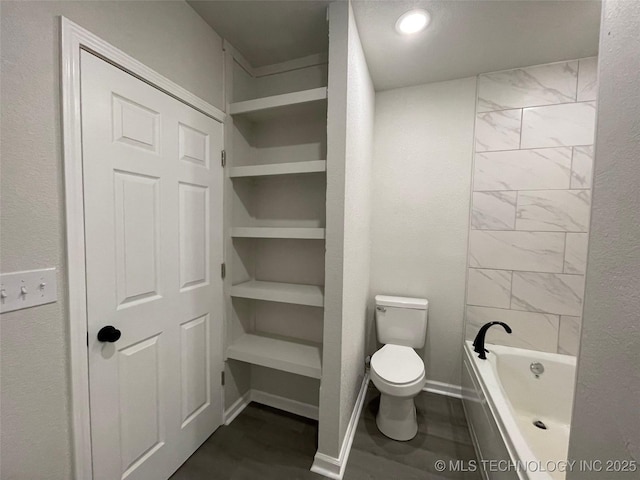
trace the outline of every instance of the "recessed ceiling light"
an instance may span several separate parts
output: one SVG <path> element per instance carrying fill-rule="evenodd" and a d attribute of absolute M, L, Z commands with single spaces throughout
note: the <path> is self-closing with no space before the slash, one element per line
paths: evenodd
<path fill-rule="evenodd" d="M 400 33 L 406 35 L 417 33 L 423 30 L 430 23 L 430 16 L 428 12 L 421 9 L 409 11 L 400 16 L 396 23 L 396 30 Z"/>

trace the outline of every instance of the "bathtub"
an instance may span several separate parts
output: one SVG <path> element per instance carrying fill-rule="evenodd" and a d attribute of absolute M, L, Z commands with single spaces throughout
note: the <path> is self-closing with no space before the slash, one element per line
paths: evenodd
<path fill-rule="evenodd" d="M 569 433 L 574 390 L 575 366 L 575 357 L 560 354 L 539 352 L 517 348 L 488 344 L 487 360 L 480 360 L 473 351 L 472 342 L 466 341 L 464 350 L 463 386 L 463 402 L 471 433 L 479 458 L 478 468 L 486 479 L 497 480 L 507 479 L 558 480 L 565 478 Z M 531 362 L 541 362 L 545 370 L 537 379 L 530 369 Z M 544 423 L 546 430 L 535 426 L 533 422 L 538 420 Z"/>

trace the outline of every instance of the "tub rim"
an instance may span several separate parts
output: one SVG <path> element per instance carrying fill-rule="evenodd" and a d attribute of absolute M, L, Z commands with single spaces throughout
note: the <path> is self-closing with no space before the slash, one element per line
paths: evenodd
<path fill-rule="evenodd" d="M 485 399 L 509 455 L 513 463 L 527 464 L 531 462 L 541 465 L 543 461 L 534 454 L 524 436 L 515 419 L 512 406 L 498 377 L 495 360 L 487 359 L 489 361 L 477 359 L 470 340 L 465 340 L 464 344 L 465 360 L 470 366 Z M 556 353 L 540 352 L 521 348 L 490 344 L 485 344 L 488 349 L 497 356 L 506 349 L 510 353 L 522 353 L 530 356 L 533 352 L 537 356 L 551 360 L 555 360 L 576 365 L 575 357 Z M 522 471 L 519 467 L 516 471 L 519 478 L 525 480 L 552 480 L 551 474 L 544 471 Z M 495 392 L 500 392 L 497 396 Z"/>

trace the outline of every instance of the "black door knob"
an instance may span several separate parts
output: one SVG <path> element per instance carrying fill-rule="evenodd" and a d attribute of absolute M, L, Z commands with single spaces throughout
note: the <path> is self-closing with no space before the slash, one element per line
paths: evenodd
<path fill-rule="evenodd" d="M 97 339 L 101 342 L 107 342 L 112 343 L 117 341 L 121 336 L 121 331 L 117 329 L 113 326 L 109 325 L 109 326 L 102 327 L 99 331 L 97 335 Z"/>

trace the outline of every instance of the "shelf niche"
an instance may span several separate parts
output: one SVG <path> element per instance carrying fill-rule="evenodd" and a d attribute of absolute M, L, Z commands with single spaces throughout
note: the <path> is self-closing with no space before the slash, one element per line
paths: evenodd
<path fill-rule="evenodd" d="M 275 227 L 233 227 L 231 231 L 232 237 L 239 238 L 270 238 L 293 239 L 325 239 L 325 228 L 297 228 Z"/>
<path fill-rule="evenodd" d="M 226 370 L 230 376 L 229 388 L 224 391 L 227 407 L 249 392 L 254 400 L 278 397 L 277 407 L 300 414 L 294 409 L 304 404 L 304 411 L 317 411 L 320 385 L 324 307 L 324 273 L 326 198 L 326 163 L 327 65 L 317 65 L 264 77 L 252 77 L 231 60 L 227 94 L 230 99 L 227 138 L 227 188 L 228 274 L 225 285 L 229 298 L 227 306 Z M 255 390 L 263 393 L 254 397 Z"/>
<path fill-rule="evenodd" d="M 227 349 L 227 357 L 233 359 L 282 371 L 317 379 L 321 379 L 321 345 L 282 337 L 253 333 L 255 334 L 246 334 L 234 340 Z"/>
<path fill-rule="evenodd" d="M 322 286 L 263 281 L 255 280 L 252 280 L 232 286 L 231 291 L 231 296 L 233 297 L 294 304 L 319 307 L 323 307 L 324 303 L 324 289 Z"/>
<path fill-rule="evenodd" d="M 309 161 L 293 161 L 285 163 L 280 163 L 264 165 L 251 165 L 231 168 L 229 174 L 231 178 L 249 178 L 266 176 L 289 175 L 316 173 L 322 173 L 326 172 L 326 160 L 313 160 Z"/>
<path fill-rule="evenodd" d="M 311 115 L 326 108 L 327 95 L 327 91 L 326 87 L 317 88 L 259 98 L 229 104 L 229 113 L 235 117 L 242 116 L 252 121 L 263 121 L 273 119 L 279 116 L 288 116 L 293 114 L 300 115 Z"/>

